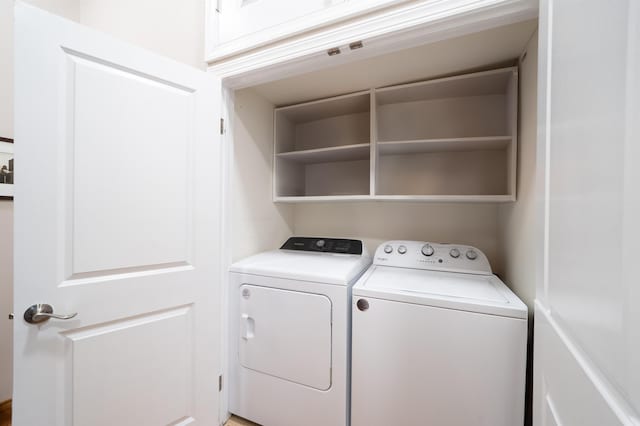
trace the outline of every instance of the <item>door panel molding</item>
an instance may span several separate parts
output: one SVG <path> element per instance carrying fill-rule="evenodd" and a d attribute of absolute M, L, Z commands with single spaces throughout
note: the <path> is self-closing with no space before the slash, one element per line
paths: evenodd
<path fill-rule="evenodd" d="M 71 419 L 70 424 L 88 425 L 137 424 L 141 422 L 157 424 L 173 424 L 193 418 L 193 391 L 195 380 L 192 353 L 194 349 L 193 326 L 193 304 L 160 311 L 65 331 L 61 334 L 68 339 L 64 376 L 67 377 L 65 393 L 71 398 L 67 405 L 71 410 L 67 418 Z M 113 348 L 109 357 L 100 357 L 105 346 Z M 146 398 L 138 398 L 143 393 Z"/>
<path fill-rule="evenodd" d="M 179 262 L 192 264 L 193 197 L 191 193 L 194 182 L 194 133 L 195 89 L 120 65 L 83 54 L 81 58 L 76 55 L 70 55 L 71 60 L 65 76 L 67 82 L 66 121 L 69 126 L 66 140 L 68 161 L 64 173 L 68 174 L 63 191 L 67 200 L 67 247 L 67 278 L 98 272 L 147 266 L 151 268 Z"/>
<path fill-rule="evenodd" d="M 534 425 L 544 426 L 563 425 L 597 426 L 632 425 L 640 425 L 640 416 L 627 402 L 625 397 L 610 383 L 602 372 L 564 328 L 543 305 L 540 301 L 536 300 L 535 305 L 536 331 L 536 344 L 534 348 L 534 368 L 536 372 L 534 395 Z"/>

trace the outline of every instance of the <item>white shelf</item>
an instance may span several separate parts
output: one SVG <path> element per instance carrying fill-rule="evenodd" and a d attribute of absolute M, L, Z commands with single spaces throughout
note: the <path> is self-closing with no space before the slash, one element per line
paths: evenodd
<path fill-rule="evenodd" d="M 357 113 L 368 112 L 370 107 L 370 91 L 363 91 L 334 97 L 326 99 L 317 100 L 294 105 L 276 108 L 276 113 L 284 117 L 294 123 L 301 123 L 320 120 L 332 117 Z"/>
<path fill-rule="evenodd" d="M 371 201 L 374 199 L 369 195 L 337 195 L 333 196 L 287 196 L 275 197 L 274 201 L 281 203 L 291 203 L 322 202 L 341 202 L 364 201 Z"/>
<path fill-rule="evenodd" d="M 515 201 L 515 174 L 517 162 L 517 66 L 389 87 L 372 89 L 367 91 L 275 109 L 274 201 L 282 203 L 372 201 L 495 203 Z"/>
<path fill-rule="evenodd" d="M 371 197 L 372 201 L 384 201 L 425 202 L 445 202 L 456 203 L 460 202 L 469 203 L 484 203 L 507 202 L 515 201 L 515 196 L 509 195 L 376 195 Z"/>
<path fill-rule="evenodd" d="M 292 161 L 303 164 L 323 163 L 328 162 L 349 161 L 369 159 L 370 153 L 370 143 L 364 143 L 362 144 L 357 144 L 333 147 L 286 152 L 277 154 L 278 158 Z"/>
<path fill-rule="evenodd" d="M 337 196 L 294 196 L 276 197 L 274 201 L 280 203 L 308 203 L 331 202 L 398 202 L 436 202 L 459 203 L 485 203 L 508 202 L 515 201 L 515 197 L 510 195 L 373 195 L 341 195 Z"/>
<path fill-rule="evenodd" d="M 485 96 L 505 93 L 512 76 L 517 74 L 517 67 L 505 68 L 455 76 L 407 84 L 377 89 L 375 95 L 379 105 L 420 101 L 438 99 L 462 97 Z"/>
<path fill-rule="evenodd" d="M 414 140 L 400 141 L 382 141 L 378 142 L 378 152 L 382 155 L 400 155 L 420 153 L 439 152 L 469 151 L 482 150 L 502 150 L 507 148 L 511 142 L 512 136 L 496 136 L 494 137 L 476 137 Z"/>

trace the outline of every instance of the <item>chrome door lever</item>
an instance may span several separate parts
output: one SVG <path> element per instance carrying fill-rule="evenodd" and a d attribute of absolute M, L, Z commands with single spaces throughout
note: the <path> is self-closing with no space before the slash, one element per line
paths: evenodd
<path fill-rule="evenodd" d="M 42 323 L 47 321 L 51 318 L 63 320 L 73 319 L 78 313 L 74 313 L 66 315 L 54 314 L 52 305 L 46 304 L 36 304 L 29 307 L 25 312 L 23 317 L 26 322 L 32 324 L 37 324 Z"/>

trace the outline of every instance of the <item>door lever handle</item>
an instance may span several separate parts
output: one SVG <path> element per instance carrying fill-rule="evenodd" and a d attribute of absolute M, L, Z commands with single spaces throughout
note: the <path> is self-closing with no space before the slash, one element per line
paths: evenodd
<path fill-rule="evenodd" d="M 35 304 L 26 309 L 24 316 L 24 320 L 28 323 L 33 324 L 37 324 L 42 323 L 47 321 L 51 318 L 63 320 L 71 319 L 77 316 L 77 313 L 74 313 L 66 315 L 58 314 L 54 314 L 52 305 L 46 304 Z"/>

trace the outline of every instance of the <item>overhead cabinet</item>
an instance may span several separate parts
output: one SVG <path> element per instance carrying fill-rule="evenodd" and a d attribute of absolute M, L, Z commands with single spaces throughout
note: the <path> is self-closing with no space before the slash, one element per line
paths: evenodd
<path fill-rule="evenodd" d="M 302 1 L 284 0 L 257 1 L 253 0 L 219 0 L 209 8 L 209 14 L 207 24 L 211 37 L 208 55 L 210 60 L 217 60 L 261 47 L 315 30 L 321 30 L 348 20 L 358 19 L 373 12 L 395 7 L 396 12 L 409 0 L 306 0 Z"/>
<path fill-rule="evenodd" d="M 383 88 L 275 109 L 274 200 L 282 202 L 329 201 L 368 199 L 383 200 L 472 201 L 498 202 L 515 200 L 517 129 L 517 67 L 511 67 Z"/>

